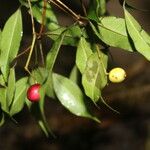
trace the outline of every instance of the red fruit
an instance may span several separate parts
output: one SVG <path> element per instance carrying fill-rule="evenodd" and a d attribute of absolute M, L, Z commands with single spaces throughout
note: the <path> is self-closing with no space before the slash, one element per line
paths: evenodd
<path fill-rule="evenodd" d="M 30 86 L 27 91 L 27 96 L 28 100 L 32 102 L 36 102 L 40 100 L 40 95 L 39 90 L 41 86 L 40 84 L 34 84 Z"/>

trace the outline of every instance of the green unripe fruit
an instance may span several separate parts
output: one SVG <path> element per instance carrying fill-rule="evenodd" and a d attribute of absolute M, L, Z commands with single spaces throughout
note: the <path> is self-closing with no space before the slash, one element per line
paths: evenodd
<path fill-rule="evenodd" d="M 124 80 L 126 77 L 126 73 L 124 69 L 117 67 L 118 68 L 113 68 L 109 73 L 109 80 L 114 83 L 119 83 L 123 81 L 124 81 Z"/>

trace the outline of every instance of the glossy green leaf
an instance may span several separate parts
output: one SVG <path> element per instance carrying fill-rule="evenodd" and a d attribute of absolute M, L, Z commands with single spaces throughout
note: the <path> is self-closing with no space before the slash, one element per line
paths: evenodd
<path fill-rule="evenodd" d="M 10 114 L 11 116 L 21 111 L 24 105 L 26 96 L 27 82 L 28 78 L 26 77 L 25 77 L 21 79 L 16 82 L 15 91 L 14 99 L 11 105 L 10 112 Z"/>
<path fill-rule="evenodd" d="M 147 58 L 149 61 L 150 59 L 150 43 L 149 39 L 150 39 L 149 35 L 144 31 L 140 25 L 134 18 L 125 8 L 124 6 L 124 10 L 126 25 L 127 29 L 130 36 L 137 51 Z"/>
<path fill-rule="evenodd" d="M 59 28 L 59 27 L 56 16 L 55 15 L 52 9 L 52 8 L 49 3 L 47 3 L 46 8 L 45 23 L 43 24 L 47 26 L 46 27 L 50 30 L 54 30 L 58 28 Z M 41 23 L 42 23 L 42 19 L 43 5 L 44 4 L 43 0 L 39 0 L 38 2 L 32 4 L 32 9 L 33 15 L 38 22 Z"/>
<path fill-rule="evenodd" d="M 78 116 L 90 118 L 98 122 L 100 121 L 95 117 L 92 116 L 88 111 L 84 102 L 84 96 L 82 92 L 78 86 L 74 82 L 63 76 L 55 73 L 53 75 L 53 79 L 54 89 L 57 96 L 62 105 L 68 109 L 69 111 Z"/>
<path fill-rule="evenodd" d="M 86 68 L 83 74 L 82 78 L 82 82 L 86 95 L 91 98 L 94 102 L 97 102 L 101 96 L 101 90 L 106 86 L 107 82 L 107 76 L 105 70 L 106 70 L 105 65 L 107 61 L 107 56 L 101 52 L 101 56 L 99 57 L 97 53 L 92 54 L 88 59 L 87 62 Z"/>
<path fill-rule="evenodd" d="M 130 43 L 127 33 L 125 24 L 125 20 L 122 18 L 118 18 L 111 16 L 107 17 L 100 18 L 100 23 L 98 25 L 98 30 L 99 28 L 98 33 L 99 31 L 98 36 L 102 41 L 111 46 L 121 48 L 129 51 L 133 51 L 133 49 Z"/>
<path fill-rule="evenodd" d="M 15 70 L 16 69 L 12 68 L 11 67 L 10 72 L 8 79 L 8 83 L 7 92 L 8 90 L 7 94 L 8 106 L 10 106 L 12 102 L 14 96 L 15 90 L 15 81 L 16 83 L 15 74 Z"/>
<path fill-rule="evenodd" d="M 87 60 L 90 55 L 92 54 L 92 49 L 91 51 L 90 45 L 85 39 L 84 37 L 81 37 L 77 48 L 76 57 L 76 64 L 79 69 L 81 73 L 83 73 L 85 69 Z"/>
<path fill-rule="evenodd" d="M 63 32 L 54 43 L 55 44 L 53 44 L 51 49 L 47 55 L 46 60 L 46 68 L 48 71 L 48 75 L 45 85 L 46 83 L 47 88 L 46 89 L 46 95 L 53 98 L 55 97 L 53 89 L 52 74 L 53 67 L 55 63 L 58 53 L 63 42 L 65 36 L 65 32 Z"/>
<path fill-rule="evenodd" d="M 48 37 L 52 38 L 51 39 L 55 41 L 60 35 L 62 33 L 66 30 L 66 32 L 62 45 L 67 45 L 76 46 L 79 40 L 79 39 L 83 33 L 82 34 L 80 27 L 78 26 L 74 26 L 74 25 L 71 27 L 67 27 L 69 28 L 63 27 L 59 28 L 55 30 L 48 32 L 47 33 Z M 86 37 L 85 33 L 84 34 Z"/>
<path fill-rule="evenodd" d="M 9 113 L 8 105 L 7 96 L 7 89 L 5 88 L 0 88 L 0 102 L 1 108 L 4 112 Z"/>
<path fill-rule="evenodd" d="M 2 33 L 2 37 L 0 45 L 1 54 L 0 55 L 0 64 L 1 70 L 5 80 L 7 81 L 7 79 L 9 72 L 9 68 L 10 64 L 16 56 L 18 52 L 20 44 L 20 43 L 22 36 L 22 18 L 20 9 L 18 9 L 7 21 L 5 25 Z"/>

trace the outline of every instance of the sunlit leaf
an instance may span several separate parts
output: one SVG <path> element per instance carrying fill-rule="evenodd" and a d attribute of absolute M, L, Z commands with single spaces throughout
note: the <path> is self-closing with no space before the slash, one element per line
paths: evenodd
<path fill-rule="evenodd" d="M 10 64 L 14 58 L 15 58 L 17 54 L 19 49 L 20 43 L 22 36 L 22 18 L 20 9 L 18 9 L 7 21 L 5 25 L 2 33 L 2 37 L 0 45 L 1 54 L 0 55 L 0 64 L 1 70 L 5 80 L 7 81 L 7 79 L 9 72 L 9 68 Z"/>
<path fill-rule="evenodd" d="M 86 95 L 91 98 L 94 102 L 97 102 L 101 96 L 101 90 L 106 86 L 107 82 L 107 76 L 105 70 L 106 69 L 105 66 L 107 59 L 107 57 L 103 54 L 101 52 L 101 57 L 100 59 L 97 53 L 95 53 L 91 55 L 87 61 L 86 69 L 85 70 L 82 77 L 82 82 Z"/>
<path fill-rule="evenodd" d="M 125 19 L 126 23 L 126 25 L 127 29 L 130 36 L 133 41 L 133 43 L 137 51 L 147 58 L 149 61 L 150 59 L 150 43 L 149 39 L 150 39 L 149 35 L 144 31 L 140 25 L 134 18 L 125 8 L 124 6 Z"/>
<path fill-rule="evenodd" d="M 84 37 L 81 37 L 77 48 L 76 57 L 76 64 L 79 69 L 81 73 L 83 73 L 85 69 L 87 60 L 90 55 L 92 54 L 92 49 L 91 51 L 90 45 L 85 39 Z"/>
<path fill-rule="evenodd" d="M 26 96 L 27 82 L 28 78 L 27 77 L 23 77 L 25 78 L 22 78 L 16 82 L 15 91 L 14 99 L 11 105 L 10 112 L 10 114 L 11 116 L 21 111 L 24 105 Z"/>
<path fill-rule="evenodd" d="M 90 118 L 98 122 L 100 121 L 95 117 L 92 116 L 88 111 L 84 102 L 84 97 L 82 92 L 78 86 L 72 81 L 65 77 L 61 75 L 54 73 L 53 75 L 53 79 L 54 89 L 57 96 L 62 105 L 68 109 L 69 111 L 78 116 Z"/>

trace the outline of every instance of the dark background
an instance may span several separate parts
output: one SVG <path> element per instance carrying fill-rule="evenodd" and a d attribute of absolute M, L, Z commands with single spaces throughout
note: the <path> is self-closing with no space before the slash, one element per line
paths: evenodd
<path fill-rule="evenodd" d="M 110 84 L 104 89 L 103 94 L 106 101 L 114 108 L 121 112 L 119 116 L 102 105 L 100 110 L 94 107 L 93 108 L 93 112 L 101 119 L 102 123 L 98 124 L 90 120 L 74 116 L 63 107 L 61 105 L 57 100 L 47 99 L 45 109 L 46 115 L 49 125 L 56 136 L 56 138 L 50 137 L 48 140 L 41 131 L 34 119 L 25 106 L 22 112 L 16 115 L 15 118 L 18 122 L 17 125 L 8 120 L 6 122 L 0 129 L 0 150 L 24 150 L 28 149 L 45 150 L 98 150 L 150 150 L 150 76 L 149 78 L 150 70 L 150 64 L 143 56 L 122 51 L 120 49 L 112 48 L 111 53 L 113 60 L 109 59 L 113 66 L 120 66 L 125 68 L 127 72 L 127 78 L 124 83 L 116 84 Z M 74 62 L 75 49 L 72 47 L 63 47 L 58 57 L 56 67 L 55 65 L 55 70 L 61 73 L 68 74 Z M 2 28 L 8 17 L 17 9 L 19 5 L 18 1 L 6 0 L 0 0 L 0 27 Z M 24 37 L 21 49 L 22 49 L 31 43 L 31 31 L 30 18 L 23 9 L 24 19 Z M 146 12 L 134 11 L 133 15 L 147 32 L 150 33 L 150 22 L 149 20 L 150 12 Z M 117 0 L 111 0 L 107 7 L 110 14 L 118 16 L 123 16 L 122 9 Z M 57 11 L 57 15 L 61 24 L 66 25 L 71 24 L 73 20 L 67 15 L 54 7 Z M 138 0 L 132 1 L 130 0 L 131 3 L 142 9 L 150 10 L 150 0 Z M 79 2 L 66 0 L 66 4 L 72 7 L 76 12 L 81 12 Z M 26 57 L 20 61 L 17 69 L 20 74 L 24 74 L 23 66 L 25 62 Z M 45 47 L 50 41 L 45 40 Z"/>

